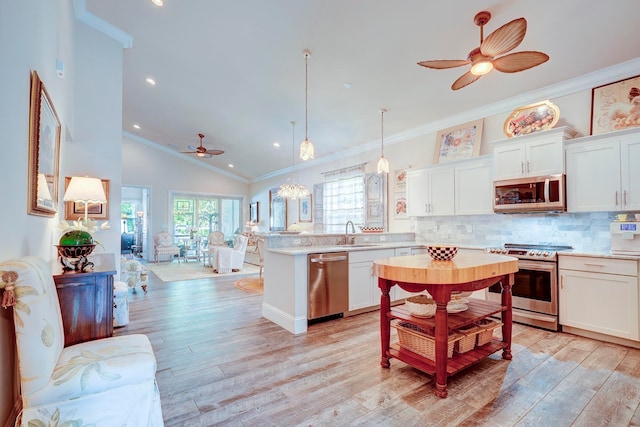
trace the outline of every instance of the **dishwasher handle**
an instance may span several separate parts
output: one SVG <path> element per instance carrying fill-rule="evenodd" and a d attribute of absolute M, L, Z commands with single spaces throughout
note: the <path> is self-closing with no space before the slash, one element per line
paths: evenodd
<path fill-rule="evenodd" d="M 347 260 L 347 256 L 335 256 L 337 257 L 325 258 L 312 258 L 311 257 L 310 262 L 314 263 L 329 262 L 334 262 Z"/>

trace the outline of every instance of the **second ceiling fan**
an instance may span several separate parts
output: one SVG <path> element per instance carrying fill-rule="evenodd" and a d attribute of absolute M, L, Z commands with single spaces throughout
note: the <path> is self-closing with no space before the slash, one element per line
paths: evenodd
<path fill-rule="evenodd" d="M 181 152 L 187 154 L 195 154 L 199 157 L 205 158 L 209 158 L 215 155 L 219 155 L 224 153 L 224 151 L 215 149 L 214 150 L 205 148 L 202 141 L 205 135 L 201 133 L 198 134 L 200 140 L 200 144 L 197 148 L 188 144 L 188 148 L 193 151 Z"/>
<path fill-rule="evenodd" d="M 458 90 L 476 81 L 482 76 L 495 69 L 502 72 L 513 73 L 525 70 L 541 64 L 548 60 L 549 56 L 544 53 L 536 51 L 524 51 L 503 55 L 516 48 L 523 40 L 526 33 L 527 23 L 525 18 L 519 18 L 511 21 L 496 30 L 484 38 L 483 33 L 483 26 L 492 18 L 489 11 L 482 11 L 476 14 L 474 21 L 480 28 L 480 46 L 470 52 L 466 60 L 430 60 L 418 62 L 421 66 L 436 69 L 447 69 L 471 64 L 471 69 L 456 80 L 450 87 L 454 90 Z"/>

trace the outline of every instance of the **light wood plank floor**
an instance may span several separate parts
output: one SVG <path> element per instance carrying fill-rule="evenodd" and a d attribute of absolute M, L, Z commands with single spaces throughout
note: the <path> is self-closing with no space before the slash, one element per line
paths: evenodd
<path fill-rule="evenodd" d="M 232 279 L 209 279 L 164 283 L 150 273 L 149 292 L 130 295 L 130 324 L 116 330 L 115 335 L 144 333 L 151 339 L 158 363 L 157 377 L 166 426 L 325 426 L 329 425 L 441 426 L 561 426 L 640 425 L 640 350 L 560 333 L 555 333 L 514 324 L 513 361 L 503 361 L 497 354 L 448 379 L 449 397 L 443 400 L 435 396 L 431 377 L 392 358 L 390 370 L 381 368 L 378 323 L 378 311 L 309 326 L 308 334 L 295 336 L 261 317 L 262 296 L 249 294 L 234 288 Z"/>

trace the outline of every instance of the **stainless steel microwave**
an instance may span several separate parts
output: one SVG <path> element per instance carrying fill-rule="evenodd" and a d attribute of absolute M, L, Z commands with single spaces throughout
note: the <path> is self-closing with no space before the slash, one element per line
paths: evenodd
<path fill-rule="evenodd" d="M 494 181 L 494 212 L 499 213 L 544 212 L 557 212 L 566 210 L 566 190 L 565 175 L 561 174 L 555 175 L 541 176 L 498 181 Z"/>

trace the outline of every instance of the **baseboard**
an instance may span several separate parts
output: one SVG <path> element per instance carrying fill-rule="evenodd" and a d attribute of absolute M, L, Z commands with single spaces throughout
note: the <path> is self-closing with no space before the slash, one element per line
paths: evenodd
<path fill-rule="evenodd" d="M 585 330 L 578 328 L 567 326 L 562 326 L 562 332 L 568 333 L 593 339 L 616 344 L 622 345 L 633 348 L 640 349 L 640 342 L 622 338 L 607 335 L 595 332 Z"/>
<path fill-rule="evenodd" d="M 297 334 L 306 333 L 307 329 L 307 318 L 294 318 L 287 313 L 269 304 L 263 302 L 262 307 L 262 316 L 292 333 Z"/>
<path fill-rule="evenodd" d="M 22 403 L 20 399 L 18 399 L 18 400 L 14 402 L 14 405 L 11 411 L 8 415 L 8 418 L 5 420 L 4 427 L 14 427 L 16 422 L 16 420 L 22 409 Z"/>

